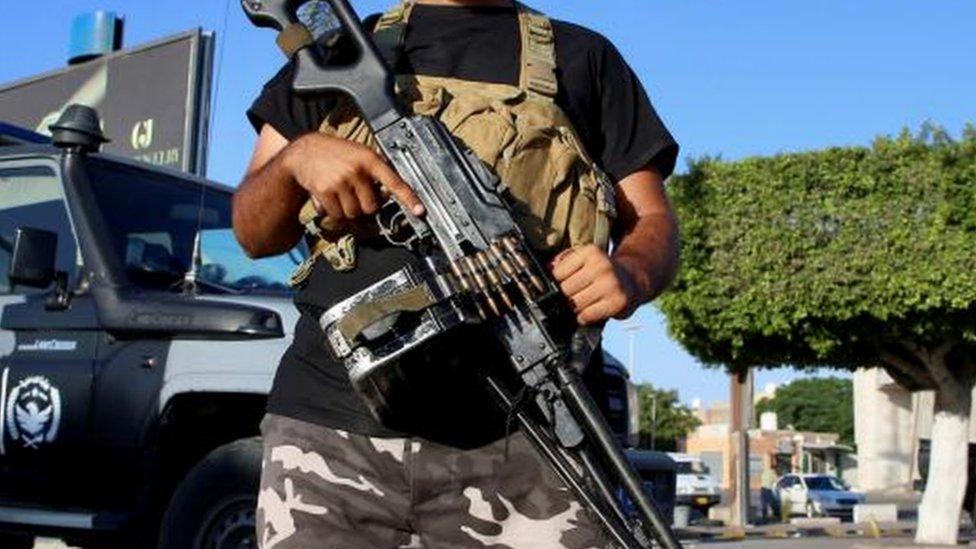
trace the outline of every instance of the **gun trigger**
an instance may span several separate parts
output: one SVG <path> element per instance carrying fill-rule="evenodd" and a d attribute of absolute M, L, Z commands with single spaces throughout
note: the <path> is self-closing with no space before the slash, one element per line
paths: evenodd
<path fill-rule="evenodd" d="M 411 242 L 414 240 L 413 229 L 410 223 L 407 215 L 395 200 L 391 199 L 381 206 L 375 217 L 380 233 L 387 241 L 396 246 L 409 247 Z"/>

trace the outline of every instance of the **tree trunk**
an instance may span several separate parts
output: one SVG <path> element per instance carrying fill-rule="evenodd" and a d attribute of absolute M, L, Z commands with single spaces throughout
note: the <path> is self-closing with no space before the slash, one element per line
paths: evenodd
<path fill-rule="evenodd" d="M 962 504 L 965 494 L 968 465 L 968 439 L 972 384 L 966 387 L 947 387 L 941 384 L 936 391 L 927 483 L 918 514 L 918 524 L 915 542 L 919 544 L 946 545 L 956 545 Z"/>

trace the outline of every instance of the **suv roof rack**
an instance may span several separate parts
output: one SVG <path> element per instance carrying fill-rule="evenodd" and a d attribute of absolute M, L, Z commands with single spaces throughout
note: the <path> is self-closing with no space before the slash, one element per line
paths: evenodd
<path fill-rule="evenodd" d="M 27 144 L 47 144 L 51 143 L 50 138 L 39 133 L 11 124 L 0 121 L 0 146 L 18 145 Z"/>

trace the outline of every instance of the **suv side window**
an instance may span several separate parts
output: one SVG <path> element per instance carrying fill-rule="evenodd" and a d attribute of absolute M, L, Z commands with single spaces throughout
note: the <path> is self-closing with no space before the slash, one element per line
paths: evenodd
<path fill-rule="evenodd" d="M 39 291 L 22 287 L 13 288 L 7 275 L 17 229 L 21 227 L 29 227 L 56 232 L 58 237 L 56 268 L 67 272 L 70 280 L 75 280 L 81 262 L 76 241 L 70 223 L 60 180 L 53 168 L 41 165 L 7 168 L 0 168 L 0 295 L 15 293 L 21 294 Z"/>

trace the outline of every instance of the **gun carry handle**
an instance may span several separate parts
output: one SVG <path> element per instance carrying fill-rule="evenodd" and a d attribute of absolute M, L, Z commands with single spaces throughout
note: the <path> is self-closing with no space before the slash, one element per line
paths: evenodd
<path fill-rule="evenodd" d="M 388 68 L 362 27 L 355 12 L 347 0 L 327 0 L 342 26 L 355 45 L 358 52 L 357 61 L 345 66 L 328 66 L 320 55 L 305 46 L 296 51 L 297 65 L 293 88 L 299 93 L 320 93 L 326 91 L 337 91 L 348 94 L 355 102 L 373 130 L 377 131 L 396 122 L 402 115 L 395 93 L 395 84 L 392 71 Z M 298 20 L 296 10 L 308 0 L 242 0 L 242 5 L 247 16 L 256 26 L 274 28 L 284 33 L 301 24 Z"/>

